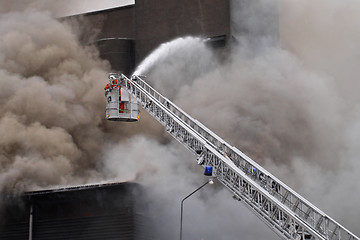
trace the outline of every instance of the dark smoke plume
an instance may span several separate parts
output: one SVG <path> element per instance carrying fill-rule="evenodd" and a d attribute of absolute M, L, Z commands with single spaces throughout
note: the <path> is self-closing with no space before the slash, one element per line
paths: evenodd
<path fill-rule="evenodd" d="M 23 12 L 13 12 L 0 15 L 0 97 L 0 122 L 1 150 L 0 161 L 1 165 L 0 190 L 22 191 L 31 187 L 41 186 L 45 187 L 52 184 L 68 184 L 74 181 L 83 181 L 94 174 L 97 160 L 100 156 L 100 147 L 98 143 L 104 138 L 104 134 L 100 127 L 102 125 L 103 97 L 101 89 L 106 75 L 107 63 L 97 60 L 95 50 L 90 48 L 82 47 L 70 27 L 59 22 L 46 13 L 31 10 Z"/>

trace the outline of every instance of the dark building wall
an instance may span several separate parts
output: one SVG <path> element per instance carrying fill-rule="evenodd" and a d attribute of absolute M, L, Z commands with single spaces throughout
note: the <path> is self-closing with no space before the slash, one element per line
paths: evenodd
<path fill-rule="evenodd" d="M 136 0 L 136 8 L 136 64 L 143 60 L 152 50 L 162 43 L 169 41 L 177 37 L 192 35 L 194 36 L 209 37 L 224 35 L 227 40 L 230 39 L 230 9 L 229 0 L 201 0 L 197 1 L 189 0 Z"/>
<path fill-rule="evenodd" d="M 105 17 L 101 31 L 98 37 L 99 39 L 106 38 L 126 38 L 135 39 L 135 6 L 133 5 L 114 9 L 106 11 Z M 93 14 L 96 18 L 96 13 L 92 14 L 89 14 L 88 17 L 92 17 Z"/>
<path fill-rule="evenodd" d="M 25 240 L 29 239 L 29 216 L 30 210 L 29 203 L 24 199 L 20 197 L 11 197 L 6 199 L 2 199 L 0 210 L 0 240 Z"/>
<path fill-rule="evenodd" d="M 131 39 L 111 38 L 102 39 L 95 42 L 98 48 L 102 59 L 107 59 L 110 63 L 113 70 L 119 71 L 129 76 L 133 72 L 135 63 L 135 41 Z"/>
<path fill-rule="evenodd" d="M 135 39 L 135 5 L 131 5 L 129 6 L 122 7 L 101 11 L 88 13 L 83 15 L 73 16 L 81 21 L 80 24 L 84 24 L 86 28 L 88 26 L 97 29 L 96 36 L 96 40 L 107 38 L 126 38 Z"/>
<path fill-rule="evenodd" d="M 230 0 L 200 0 L 196 1 L 190 0 L 137 0 L 134 5 L 69 17 L 65 19 L 70 20 L 76 20 L 83 30 L 82 36 L 82 40 L 85 44 L 92 43 L 99 43 L 100 55 L 104 58 L 109 60 L 114 70 L 131 74 L 137 64 L 139 64 L 150 52 L 163 43 L 181 36 L 197 36 L 206 38 L 211 37 L 222 36 L 221 46 L 226 47 L 231 39 L 230 34 Z M 127 43 L 121 41 L 120 39 L 129 39 L 133 40 L 132 47 L 126 47 Z M 117 39 L 108 42 L 104 39 Z M 115 56 L 116 52 L 120 55 Z"/>
<path fill-rule="evenodd" d="M 134 68 L 135 62 L 135 13 L 135 5 L 131 5 L 129 6 L 121 7 L 103 11 L 93 12 L 85 14 L 67 17 L 62 19 L 75 27 L 79 28 L 81 42 L 85 45 L 94 44 L 98 47 L 100 53 L 100 57 L 109 61 L 113 70 L 122 72 L 126 74 L 131 74 Z"/>
<path fill-rule="evenodd" d="M 143 223 L 146 218 L 143 214 L 140 201 L 142 190 L 139 185 L 132 183 L 120 183 L 116 184 L 97 185 L 45 191 L 27 193 L 14 201 L 9 201 L 8 205 L 3 205 L 0 217 L 0 240 L 15 240 L 29 239 L 29 230 L 30 206 L 33 205 L 33 240 L 61 240 L 66 239 L 81 240 L 86 239 L 101 240 L 105 239 L 114 240 L 139 240 L 143 239 Z"/>

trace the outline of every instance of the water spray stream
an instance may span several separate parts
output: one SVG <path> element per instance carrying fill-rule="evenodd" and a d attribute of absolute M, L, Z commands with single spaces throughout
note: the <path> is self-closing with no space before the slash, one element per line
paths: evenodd
<path fill-rule="evenodd" d="M 203 44 L 204 39 L 193 37 L 181 37 L 168 42 L 162 44 L 156 49 L 147 57 L 142 61 L 136 69 L 133 75 L 138 75 L 147 74 L 150 69 L 156 64 L 160 61 L 164 60 L 165 59 L 170 55 L 174 54 L 176 52 L 190 47 L 190 46 Z"/>

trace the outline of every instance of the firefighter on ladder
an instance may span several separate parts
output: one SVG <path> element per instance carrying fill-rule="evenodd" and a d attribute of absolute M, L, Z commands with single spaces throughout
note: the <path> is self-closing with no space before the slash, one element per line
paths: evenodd
<path fill-rule="evenodd" d="M 119 86 L 120 82 L 118 81 L 121 81 L 115 78 L 117 77 L 110 75 L 109 77 L 111 81 L 104 87 L 104 90 L 107 92 L 111 91 L 113 89 L 120 89 L 118 90 L 119 92 L 119 113 L 124 113 L 125 107 L 125 103 L 121 101 L 121 86 Z"/>
<path fill-rule="evenodd" d="M 115 76 L 110 75 L 112 76 L 109 77 L 111 81 L 109 81 L 111 82 L 107 84 L 104 88 L 105 91 L 110 91 L 114 88 L 117 89 L 118 87 L 118 81 L 115 77 Z"/>

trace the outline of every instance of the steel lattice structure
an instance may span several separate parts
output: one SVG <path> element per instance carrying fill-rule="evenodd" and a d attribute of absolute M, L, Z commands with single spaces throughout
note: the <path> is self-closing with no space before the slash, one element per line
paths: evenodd
<path fill-rule="evenodd" d="M 204 166 L 212 166 L 214 175 L 218 180 L 232 192 L 237 199 L 241 201 L 279 235 L 286 239 L 303 239 L 354 240 L 359 238 L 309 202 L 239 150 L 226 142 L 198 121 L 194 119 L 181 109 L 154 89 L 139 76 L 132 76 L 130 80 L 124 75 L 119 76 L 126 81 L 126 88 L 141 104 L 143 108 L 166 128 L 167 132 L 188 149 L 196 155 L 198 164 Z"/>

